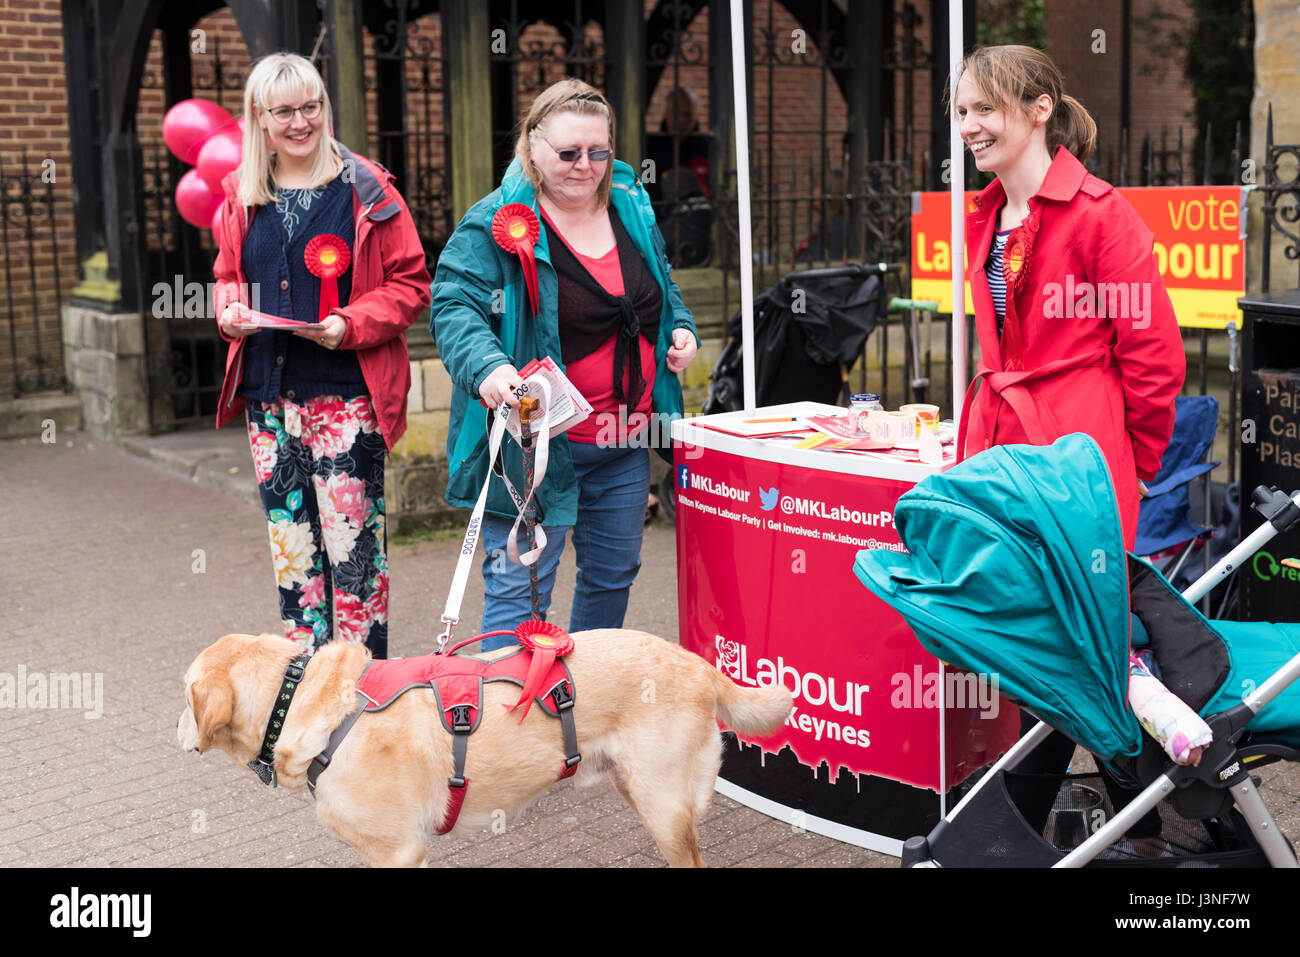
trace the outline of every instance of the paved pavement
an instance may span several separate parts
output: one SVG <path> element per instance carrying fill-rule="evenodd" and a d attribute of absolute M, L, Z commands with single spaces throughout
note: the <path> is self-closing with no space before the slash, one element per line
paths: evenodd
<path fill-rule="evenodd" d="M 0 675 L 88 674 L 78 706 L 59 709 L 5 706 L 0 696 L 0 866 L 358 866 L 359 857 L 318 823 L 307 793 L 267 789 L 220 753 L 183 754 L 174 741 L 185 669 L 196 653 L 224 632 L 277 630 L 278 616 L 261 514 L 242 429 L 135 439 L 125 448 L 66 433 L 52 446 L 33 440 L 0 442 L 0 526 L 5 531 L 0 573 L 7 597 L 0 639 Z M 501 834 L 486 830 L 434 839 L 429 862 L 447 866 L 662 866 L 663 858 L 639 822 L 609 785 L 583 789 L 563 781 Z M 710 865 L 752 867 L 896 867 L 896 860 L 791 827 L 716 795 L 699 831 L 704 858 Z M 428 653 L 458 547 L 454 538 L 390 546 L 392 592 L 390 642 L 394 656 Z M 643 570 L 632 592 L 628 621 L 676 641 L 675 535 L 661 522 L 646 531 Z M 1288 837 L 1300 836 L 1300 773 L 1290 765 L 1263 769 L 1266 799 Z M 556 590 L 556 620 L 566 621 L 574 569 L 566 560 Z M 482 601 L 473 587 L 466 598 L 465 621 L 477 621 Z"/>
<path fill-rule="evenodd" d="M 359 855 L 318 823 L 308 793 L 267 789 L 219 752 L 184 754 L 176 746 L 175 725 L 184 705 L 182 675 L 196 653 L 224 633 L 276 631 L 279 621 L 265 534 L 243 431 L 231 429 L 132 440 L 129 450 L 76 434 L 62 434 L 53 446 L 33 440 L 0 442 L 0 520 L 5 542 L 0 569 L 6 595 L 0 642 L 0 671 L 16 677 L 78 672 L 93 676 L 77 708 L 0 707 L 0 866 L 359 866 Z M 503 833 L 483 831 L 434 839 L 429 862 L 449 866 L 662 866 L 663 858 L 635 816 L 608 784 L 582 789 L 563 781 Z M 894 866 L 895 860 L 802 831 L 716 795 L 699 830 L 703 856 L 713 866 L 773 867 Z M 390 651 L 395 656 L 429 652 L 459 543 L 445 538 L 391 547 Z M 647 530 L 643 571 L 632 592 L 628 621 L 676 641 L 675 545 L 672 528 L 661 523 Z M 574 568 L 566 561 L 556 591 L 557 621 L 567 620 Z M 463 620 L 478 621 L 482 598 L 470 587 Z"/>

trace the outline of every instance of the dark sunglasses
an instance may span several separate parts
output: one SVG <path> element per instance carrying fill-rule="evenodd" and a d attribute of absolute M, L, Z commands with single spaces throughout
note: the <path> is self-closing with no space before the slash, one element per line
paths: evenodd
<path fill-rule="evenodd" d="M 562 162 L 569 163 L 575 163 L 583 154 L 584 150 L 574 149 L 557 149 L 544 137 L 538 134 L 540 138 L 550 146 Z M 613 149 L 606 148 L 602 149 L 590 149 L 585 152 L 592 163 L 607 161 L 613 154 Z"/>

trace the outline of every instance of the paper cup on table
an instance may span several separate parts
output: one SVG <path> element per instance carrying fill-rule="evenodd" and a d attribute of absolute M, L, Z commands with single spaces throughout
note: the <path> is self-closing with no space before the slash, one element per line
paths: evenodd
<path fill-rule="evenodd" d="M 889 414 L 883 411 L 874 410 L 867 413 L 865 434 L 875 441 L 888 442 L 892 445 L 893 440 L 890 434 L 890 424 Z"/>
<path fill-rule="evenodd" d="M 915 417 L 917 431 L 926 430 L 932 433 L 937 433 L 939 416 L 939 406 L 930 404 L 909 404 L 901 407 L 900 412 L 909 413 Z"/>
<path fill-rule="evenodd" d="M 915 441 L 917 436 L 917 420 L 913 414 L 902 411 L 886 413 L 890 420 L 890 427 L 891 439 L 896 445 L 900 443 L 910 443 Z"/>

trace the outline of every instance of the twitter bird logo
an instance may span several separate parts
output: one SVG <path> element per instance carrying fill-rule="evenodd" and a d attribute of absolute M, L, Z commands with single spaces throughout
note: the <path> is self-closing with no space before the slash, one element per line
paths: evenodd
<path fill-rule="evenodd" d="M 775 487 L 765 490 L 760 486 L 758 490 L 759 492 L 762 509 L 765 511 L 771 511 L 776 507 L 779 497 L 779 490 Z"/>

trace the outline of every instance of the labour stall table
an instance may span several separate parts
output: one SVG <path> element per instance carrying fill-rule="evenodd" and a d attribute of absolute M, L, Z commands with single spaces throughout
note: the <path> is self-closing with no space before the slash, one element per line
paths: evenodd
<path fill-rule="evenodd" d="M 856 552 L 867 547 L 904 550 L 892 522 L 898 496 L 943 467 L 793 447 L 787 442 L 739 437 L 719 430 L 745 419 L 840 414 L 837 408 L 806 402 L 676 421 L 672 425 L 677 536 L 680 642 L 742 684 L 769 684 L 779 680 L 794 692 L 794 709 L 782 728 L 770 737 L 729 740 L 716 790 L 736 801 L 788 823 L 856 845 L 898 855 L 904 838 L 931 831 L 961 782 L 1013 744 L 1019 728 L 1018 711 L 997 695 L 996 681 L 946 669 L 918 643 L 901 617 L 858 583 L 852 569 Z"/>

